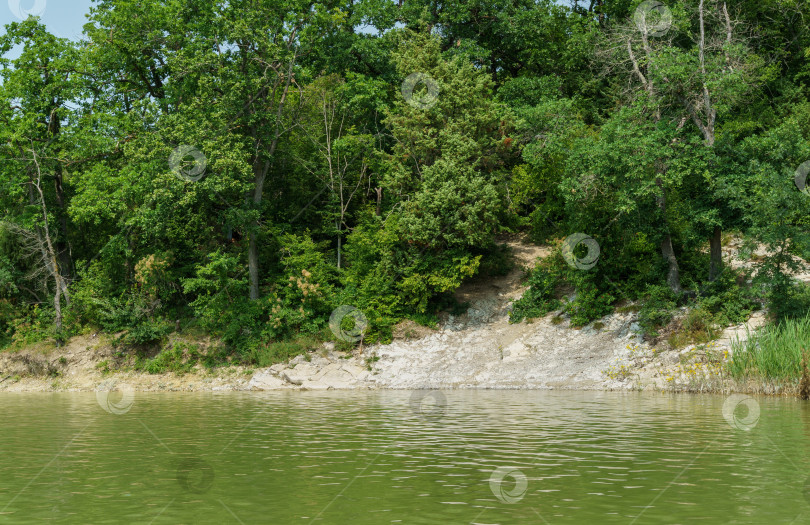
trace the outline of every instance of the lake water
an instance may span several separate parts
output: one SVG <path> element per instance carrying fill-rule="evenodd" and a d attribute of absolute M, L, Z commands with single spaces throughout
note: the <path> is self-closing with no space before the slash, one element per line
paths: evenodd
<path fill-rule="evenodd" d="M 757 524 L 810 523 L 810 404 L 788 399 L 760 398 L 727 401 L 727 397 L 630 393 L 514 391 L 378 392 L 333 392 L 100 394 L 0 394 L 0 523 L 202 523 L 341 524 L 712 523 Z"/>

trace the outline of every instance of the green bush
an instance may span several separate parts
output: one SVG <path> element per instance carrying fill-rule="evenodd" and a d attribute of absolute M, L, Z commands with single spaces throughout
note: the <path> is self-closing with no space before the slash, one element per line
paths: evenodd
<path fill-rule="evenodd" d="M 18 310 L 18 317 L 10 319 L 8 328 L 6 329 L 10 339 L 10 345 L 18 348 L 50 339 L 59 336 L 62 340 L 70 333 L 63 331 L 63 334 L 57 334 L 53 322 L 53 309 L 47 306 L 41 307 L 37 304 Z"/>
<path fill-rule="evenodd" d="M 677 297 L 668 286 L 660 285 L 653 285 L 647 287 L 642 300 L 642 305 L 639 311 L 639 324 L 642 329 L 644 334 L 649 337 L 658 337 L 658 329 L 666 325 L 673 319 L 677 306 Z"/>
<path fill-rule="evenodd" d="M 318 348 L 326 334 L 322 333 L 319 335 L 302 335 L 289 340 L 274 342 L 263 342 L 255 345 L 244 354 L 243 359 L 244 364 L 253 365 L 259 367 L 267 367 L 280 362 L 284 362 L 296 356 Z"/>
<path fill-rule="evenodd" d="M 191 372 L 199 361 L 201 356 L 197 346 L 180 343 L 175 343 L 169 348 L 164 349 L 153 358 L 139 359 L 136 361 L 135 368 L 151 374 L 158 374 L 168 372 L 173 372 L 180 375 Z"/>
<path fill-rule="evenodd" d="M 157 343 L 172 331 L 172 324 L 162 319 L 152 319 L 146 318 L 138 321 L 128 329 L 126 334 L 123 335 L 119 342 L 125 344 L 139 346 L 149 346 Z"/>
<path fill-rule="evenodd" d="M 196 298 L 190 305 L 194 312 L 200 327 L 207 332 L 219 335 L 228 346 L 238 349 L 244 349 L 257 340 L 265 327 L 269 310 L 267 297 L 264 301 L 251 301 L 248 297 L 248 281 L 238 257 L 218 252 L 209 255 L 209 261 L 197 267 L 195 277 L 184 280 L 183 287 L 186 293 L 195 294 Z"/>
<path fill-rule="evenodd" d="M 810 313 L 810 285 L 795 283 L 793 285 L 786 288 L 786 290 L 778 295 L 771 295 L 769 302 L 769 307 L 770 311 L 775 318 L 780 321 L 785 320 L 802 319 Z"/>
<path fill-rule="evenodd" d="M 515 323 L 525 320 L 544 316 L 550 312 L 559 309 L 563 303 L 556 297 L 558 287 L 563 284 L 563 277 L 559 262 L 553 256 L 540 261 L 530 274 L 528 281 L 529 287 L 521 298 L 514 302 L 510 314 L 510 322 Z"/>
<path fill-rule="evenodd" d="M 699 302 L 700 307 L 715 316 L 715 321 L 722 326 L 741 323 L 747 320 L 753 311 L 759 309 L 761 305 L 752 288 L 740 286 L 737 281 L 746 277 L 728 269 L 713 282 L 709 283 L 703 291 L 704 297 Z"/>
<path fill-rule="evenodd" d="M 530 275 L 528 289 L 520 299 L 514 303 L 510 316 L 510 322 L 519 322 L 524 319 L 538 318 L 561 308 L 569 315 L 572 326 L 583 326 L 612 312 L 616 297 L 612 294 L 600 288 L 596 283 L 598 276 L 594 271 L 585 271 L 573 269 L 566 264 L 558 250 L 553 255 L 540 261 Z M 574 299 L 566 303 L 559 298 L 561 287 L 566 285 L 574 287 L 576 291 Z"/>
<path fill-rule="evenodd" d="M 681 325 L 681 329 L 669 337 L 668 342 L 674 348 L 679 348 L 691 344 L 702 344 L 716 339 L 720 333 L 717 315 L 713 314 L 701 306 L 699 306 L 691 309 L 683 319 Z"/>
<path fill-rule="evenodd" d="M 212 369 L 218 367 L 228 365 L 231 361 L 233 354 L 227 346 L 223 345 L 216 345 L 218 346 L 209 347 L 205 353 L 200 357 L 200 361 L 203 366 L 208 369 Z"/>
<path fill-rule="evenodd" d="M 578 287 L 574 300 L 565 305 L 565 311 L 570 317 L 571 325 L 575 327 L 583 326 L 612 312 L 614 303 L 617 299 L 612 294 L 599 290 L 597 286 L 588 282 L 586 282 Z"/>
<path fill-rule="evenodd" d="M 0 350 L 10 343 L 14 332 L 12 320 L 18 318 L 18 314 L 11 302 L 5 299 L 0 299 Z"/>
<path fill-rule="evenodd" d="M 720 327 L 743 322 L 749 318 L 752 311 L 758 309 L 760 305 L 751 289 L 737 284 L 737 280 L 742 277 L 731 271 L 726 271 L 715 281 L 707 284 L 702 292 L 703 296 L 688 303 L 689 309 L 681 324 L 681 330 L 670 338 L 670 343 L 677 348 L 686 344 L 707 342 L 717 336 Z M 658 337 L 658 330 L 671 322 L 677 311 L 678 303 L 684 296 L 678 297 L 666 285 L 650 285 L 645 291 L 639 313 L 639 323 L 645 335 L 649 337 Z"/>

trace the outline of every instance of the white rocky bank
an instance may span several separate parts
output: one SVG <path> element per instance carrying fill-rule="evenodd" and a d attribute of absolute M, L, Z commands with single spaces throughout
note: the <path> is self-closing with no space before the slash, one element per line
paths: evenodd
<path fill-rule="evenodd" d="M 538 259 L 549 255 L 549 249 L 511 240 L 509 245 L 518 264 L 508 275 L 462 286 L 456 294 L 457 301 L 471 305 L 463 316 L 446 319 L 440 329 L 417 339 L 397 340 L 390 344 L 366 347 L 350 356 L 337 353 L 327 346 L 321 352 L 297 357 L 290 362 L 259 371 L 249 383 L 249 389 L 423 389 L 479 388 L 484 389 L 680 389 L 692 381 L 684 371 L 684 365 L 701 361 L 706 348 L 692 345 L 680 350 L 654 349 L 638 335 L 637 314 L 630 312 L 612 314 L 581 329 L 572 329 L 567 319 L 560 319 L 558 311 L 532 322 L 508 323 L 510 306 L 526 291 L 523 268 L 532 267 Z M 712 352 L 728 359 L 733 339 L 745 339 L 749 330 L 764 325 L 765 315 L 759 311 L 747 323 L 726 329 L 717 341 L 711 344 Z M 741 265 L 736 256 L 737 246 L 731 246 L 725 256 L 731 264 Z M 810 271 L 804 276 L 810 281 Z"/>
<path fill-rule="evenodd" d="M 419 389 L 423 388 L 540 389 L 563 388 L 587 389 L 624 388 L 622 383 L 608 378 L 604 372 L 612 365 L 630 358 L 629 344 L 644 345 L 638 335 L 634 313 L 614 313 L 600 321 L 604 326 L 597 329 L 590 325 L 578 330 L 570 328 L 568 321 L 552 324 L 553 315 L 528 323 L 508 324 L 508 308 L 511 300 L 490 299 L 474 302 L 465 315 L 448 319 L 442 328 L 420 339 L 396 341 L 387 345 L 373 345 L 351 356 L 337 353 L 327 346 L 322 352 L 297 357 L 286 364 L 280 364 L 257 372 L 248 385 L 255 390 L 287 389 Z"/>

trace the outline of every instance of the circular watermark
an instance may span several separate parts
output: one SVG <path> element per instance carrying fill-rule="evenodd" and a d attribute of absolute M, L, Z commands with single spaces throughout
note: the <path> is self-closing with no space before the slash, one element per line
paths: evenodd
<path fill-rule="evenodd" d="M 429 109 L 435 105 L 438 99 L 439 91 L 439 84 L 430 76 L 423 73 L 411 73 L 403 82 L 401 86 L 401 93 L 408 104 L 415 108 L 423 110 Z M 418 84 L 424 84 L 425 90 L 414 95 L 414 90 Z"/>
<path fill-rule="evenodd" d="M 645 0 L 636 9 L 633 16 L 635 24 L 640 31 L 645 34 L 656 37 L 662 36 L 668 31 L 672 24 L 672 14 L 670 9 L 664 4 L 656 0 Z"/>
<path fill-rule="evenodd" d="M 596 265 L 600 256 L 600 247 L 597 241 L 591 237 L 583 233 L 576 233 L 567 237 L 564 241 L 562 247 L 562 254 L 564 259 L 571 267 L 582 270 L 589 270 Z M 580 245 L 584 245 L 587 249 L 587 253 L 583 258 L 578 258 L 573 251 Z"/>
<path fill-rule="evenodd" d="M 215 476 L 213 468 L 206 462 L 198 458 L 186 458 L 181 461 L 177 469 L 176 478 L 181 487 L 187 492 L 198 494 L 202 494 L 206 492 L 211 488 Z"/>
<path fill-rule="evenodd" d="M 412 392 L 409 401 L 410 408 L 415 414 L 425 419 L 433 420 L 441 418 L 444 414 L 447 406 L 447 400 L 444 394 L 438 390 L 417 390 Z"/>
<path fill-rule="evenodd" d="M 173 150 L 169 157 L 169 165 L 174 175 L 183 180 L 195 182 L 204 177 L 207 164 L 207 157 L 200 151 L 196 147 L 184 144 L 179 146 Z"/>
<path fill-rule="evenodd" d="M 369 322 L 363 312 L 353 306 L 341 305 L 332 312 L 329 319 L 329 325 L 330 329 L 337 338 L 347 342 L 356 342 L 361 340 Z M 353 326 L 347 328 L 344 320 L 348 317 L 353 319 Z"/>
<path fill-rule="evenodd" d="M 134 402 L 135 394 L 133 388 L 125 383 L 117 386 L 117 390 L 96 391 L 96 398 L 98 403 L 106 412 L 117 415 L 125 414 L 130 410 Z"/>
<path fill-rule="evenodd" d="M 796 170 L 794 180 L 797 187 L 801 192 L 807 194 L 805 195 L 810 195 L 810 188 L 807 187 L 807 179 L 810 172 L 810 159 L 799 166 Z"/>
<path fill-rule="evenodd" d="M 759 404 L 752 397 L 742 394 L 731 394 L 725 401 L 722 408 L 723 416 L 732 427 L 745 431 L 750 431 L 756 426 L 759 420 L 760 412 Z"/>
<path fill-rule="evenodd" d="M 528 486 L 528 480 L 524 473 L 518 469 L 513 467 L 498 467 L 492 473 L 489 480 L 490 488 L 497 499 L 503 503 L 511 504 L 519 502 L 525 496 Z"/>
<path fill-rule="evenodd" d="M 25 20 L 30 16 L 40 16 L 44 13 L 46 6 L 46 0 L 34 0 L 32 6 L 27 9 L 22 7 L 22 0 L 8 0 L 8 4 L 9 8 L 14 15 L 21 20 Z"/>

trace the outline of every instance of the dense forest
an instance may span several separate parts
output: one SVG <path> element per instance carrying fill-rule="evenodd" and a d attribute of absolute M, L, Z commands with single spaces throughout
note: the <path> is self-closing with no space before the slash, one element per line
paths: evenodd
<path fill-rule="evenodd" d="M 0 346 L 23 345 L 47 339 L 59 342 L 89 329 L 118 334 L 122 344 L 150 345 L 176 330 L 198 331 L 221 339 L 224 358 L 262 364 L 297 352 L 310 340 L 329 339 L 330 314 L 344 304 L 343 331 L 384 342 L 402 319 L 435 325 L 439 311 L 458 311 L 453 292 L 465 281 L 505 273 L 511 260 L 499 238 L 519 233 L 558 249 L 529 275 L 530 290 L 512 309 L 513 321 L 536 317 L 563 306 L 573 325 L 583 325 L 627 304 L 639 305 L 642 327 L 652 335 L 686 304 L 696 333 L 743 320 L 752 310 L 767 307 L 775 320 L 804 317 L 810 309 L 810 292 L 791 275 L 810 254 L 810 190 L 804 189 L 810 163 L 810 6 L 805 0 L 573 0 L 462 0 L 447 3 L 421 0 L 243 0 L 97 0 L 90 12 L 80 42 L 57 38 L 35 17 L 6 25 L 0 38 Z M 722 248 L 734 237 L 755 257 L 749 272 L 730 268 Z M 560 290 L 576 290 L 567 301 Z"/>

